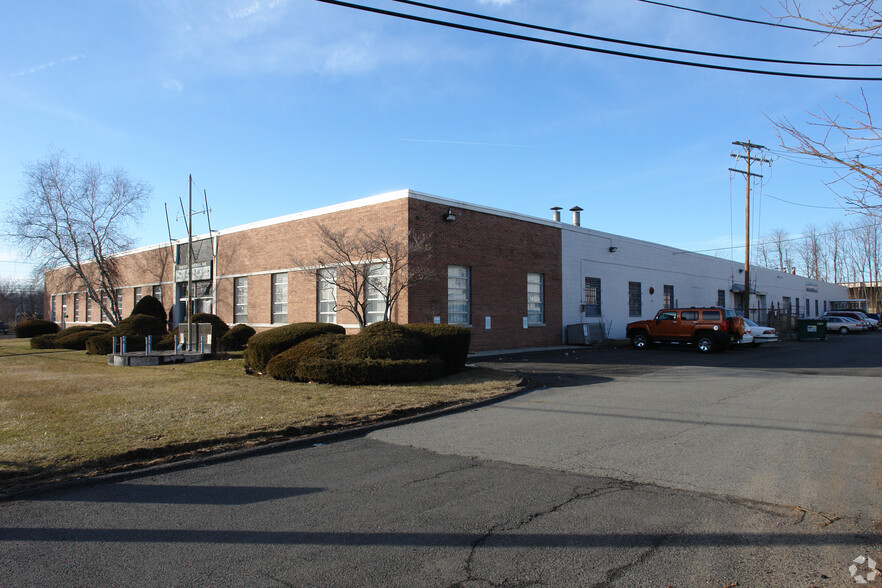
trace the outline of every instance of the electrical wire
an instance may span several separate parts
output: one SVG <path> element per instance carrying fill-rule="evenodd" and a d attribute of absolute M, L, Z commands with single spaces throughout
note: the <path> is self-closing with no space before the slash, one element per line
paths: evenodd
<path fill-rule="evenodd" d="M 882 67 L 882 63 L 871 64 L 817 62 L 764 58 L 726 54 L 685 49 L 617 39 L 538 25 L 517 21 L 420 2 L 413 0 L 390 0 L 398 3 L 483 20 L 540 31 L 610 43 L 642 48 L 716 58 L 791 65 L 837 67 Z"/>
<path fill-rule="evenodd" d="M 648 61 L 723 71 L 792 78 L 849 81 L 882 81 L 880 77 L 841 76 L 760 70 L 687 61 L 624 52 L 556 41 L 477 27 L 386 10 L 338 0 L 315 0 L 320 2 L 367 12 L 451 28 L 506 38 L 571 49 Z"/>
<path fill-rule="evenodd" d="M 716 13 L 660 2 L 653 0 L 636 0 L 640 2 L 683 11 L 691 12 L 708 16 L 741 22 L 794 30 L 818 33 L 826 35 L 834 35 L 861 38 L 875 40 L 881 39 L 878 35 L 868 35 L 857 33 L 809 28 L 792 25 L 788 25 L 733 16 Z"/>

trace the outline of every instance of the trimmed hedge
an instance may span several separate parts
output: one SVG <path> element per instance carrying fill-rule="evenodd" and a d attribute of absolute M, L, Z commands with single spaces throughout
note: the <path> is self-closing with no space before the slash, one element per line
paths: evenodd
<path fill-rule="evenodd" d="M 60 329 L 59 325 L 51 321 L 40 319 L 32 319 L 18 323 L 14 329 L 15 338 L 30 338 L 45 334 L 56 334 Z"/>
<path fill-rule="evenodd" d="M 163 322 L 165 324 L 167 324 L 168 317 L 161 301 L 160 301 L 151 295 L 148 295 L 143 297 L 136 303 L 130 316 L 137 314 L 152 316 Z"/>
<path fill-rule="evenodd" d="M 345 335 L 345 329 L 341 326 L 335 324 L 306 322 L 308 323 L 295 323 L 267 330 L 256 334 L 249 339 L 244 355 L 244 364 L 246 372 L 254 371 L 259 372 L 264 372 L 268 361 L 278 354 L 291 348 L 303 341 L 320 335 L 336 333 Z"/>
<path fill-rule="evenodd" d="M 336 358 L 340 346 L 349 336 L 334 333 L 322 335 L 308 339 L 277 355 L 268 362 L 266 368 L 266 374 L 278 380 L 293 381 L 299 381 L 296 374 L 297 365 L 303 360 L 320 358 L 325 359 Z"/>
<path fill-rule="evenodd" d="M 296 377 L 303 381 L 313 381 L 325 383 L 351 385 L 371 385 L 410 382 L 434 379 L 441 377 L 445 369 L 445 363 L 439 358 L 396 360 L 348 359 L 333 359 L 314 358 L 302 360 L 296 367 Z"/>
<path fill-rule="evenodd" d="M 56 348 L 56 343 L 57 334 L 44 334 L 35 336 L 30 339 L 30 345 L 31 349 L 52 349 Z"/>
<path fill-rule="evenodd" d="M 62 331 L 55 336 L 55 347 L 63 349 L 82 350 L 86 350 L 86 342 L 91 338 L 98 335 L 104 334 L 110 331 L 110 328 L 104 328 L 100 329 L 73 327 Z"/>
<path fill-rule="evenodd" d="M 90 337 L 86 342 L 86 353 L 92 355 L 107 355 L 112 353 L 113 339 L 111 332 Z"/>
<path fill-rule="evenodd" d="M 422 341 L 414 337 L 406 337 L 372 336 L 363 332 L 355 335 L 348 336 L 340 346 L 339 353 L 339 358 L 351 359 L 420 359 L 424 357 Z"/>
<path fill-rule="evenodd" d="M 414 334 L 422 341 L 425 355 L 437 355 L 445 362 L 445 374 L 454 373 L 463 369 L 467 360 L 471 335 L 471 329 L 450 325 L 427 323 L 415 323 L 406 326 L 407 330 Z"/>
<path fill-rule="evenodd" d="M 246 324 L 237 324 L 230 328 L 230 330 L 222 337 L 221 342 L 225 350 L 230 351 L 239 351 L 244 349 L 247 344 L 249 339 L 256 333 L 255 329 Z"/>

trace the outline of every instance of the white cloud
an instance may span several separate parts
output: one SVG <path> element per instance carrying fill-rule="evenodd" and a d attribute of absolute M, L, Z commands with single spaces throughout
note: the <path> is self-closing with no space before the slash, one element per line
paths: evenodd
<path fill-rule="evenodd" d="M 179 93 L 183 91 L 183 85 L 180 81 L 173 79 L 169 78 L 162 82 L 162 87 L 167 90 Z"/>
<path fill-rule="evenodd" d="M 29 68 L 12 74 L 8 77 L 19 77 L 32 74 L 66 63 L 76 61 L 85 57 L 86 56 L 81 54 L 67 57 L 35 66 Z"/>

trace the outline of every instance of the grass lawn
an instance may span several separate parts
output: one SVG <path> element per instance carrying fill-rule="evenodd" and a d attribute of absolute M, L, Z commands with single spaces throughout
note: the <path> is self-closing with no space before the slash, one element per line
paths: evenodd
<path fill-rule="evenodd" d="M 81 351 L 29 350 L 29 340 L 2 338 L 0 342 L 0 491 L 76 476 L 86 476 L 206 452 L 236 448 L 373 422 L 404 414 L 495 396 L 517 389 L 517 381 L 511 374 L 476 368 L 433 382 L 405 385 L 351 387 L 283 382 L 244 374 L 241 357 L 181 365 L 141 367 L 108 367 L 105 356 L 90 356 Z"/>

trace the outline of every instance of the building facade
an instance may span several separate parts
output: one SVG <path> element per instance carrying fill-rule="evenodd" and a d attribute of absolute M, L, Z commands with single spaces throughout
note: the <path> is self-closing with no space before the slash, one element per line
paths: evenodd
<path fill-rule="evenodd" d="M 229 324 L 246 323 L 259 330 L 289 323 L 311 321 L 334 322 L 354 331 L 359 325 L 352 315 L 341 309 L 346 295 L 332 285 L 333 264 L 317 264 L 322 246 L 319 225 L 331 231 L 356 233 L 385 227 L 404 244 L 410 235 L 419 235 L 429 244 L 430 256 L 424 264 L 433 277 L 403 290 L 392 310 L 391 319 L 401 323 L 435 322 L 472 328 L 472 350 L 538 347 L 565 343 L 566 325 L 592 323 L 609 337 L 622 338 L 628 321 L 651 316 L 663 306 L 719 305 L 739 308 L 744 286 L 738 263 L 563 223 L 404 190 L 227 229 L 193 238 L 192 252 L 186 240 L 137 249 L 116 256 L 121 285 L 115 292 L 123 317 L 128 315 L 139 298 L 148 294 L 160 299 L 168 311 L 172 326 L 186 320 L 187 283 L 191 284 L 193 312 L 212 312 Z M 829 300 L 848 298 L 847 288 L 751 267 L 753 302 L 758 314 L 775 307 L 810 317 L 823 314 Z M 46 275 L 49 318 L 67 326 L 106 320 L 67 271 L 60 269 Z M 382 319 L 385 308 L 375 289 L 367 288 L 367 323 Z M 360 260 L 382 279 L 386 261 L 378 258 Z"/>

